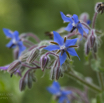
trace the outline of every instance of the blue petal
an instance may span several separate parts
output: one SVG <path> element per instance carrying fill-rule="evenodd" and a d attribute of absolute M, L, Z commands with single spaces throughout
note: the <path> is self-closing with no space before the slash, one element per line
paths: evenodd
<path fill-rule="evenodd" d="M 3 28 L 3 31 L 5 35 L 9 38 L 13 38 L 13 37 L 12 33 L 10 29 Z"/>
<path fill-rule="evenodd" d="M 87 20 L 87 24 L 90 25 L 91 24 L 91 20 Z"/>
<path fill-rule="evenodd" d="M 14 31 L 13 35 L 14 35 L 16 41 L 20 40 L 18 31 Z"/>
<path fill-rule="evenodd" d="M 77 27 L 80 34 L 83 36 L 83 29 L 81 24 L 78 24 L 78 27 Z"/>
<path fill-rule="evenodd" d="M 51 94 L 56 95 L 60 94 L 60 91 L 53 87 L 48 87 L 47 89 Z"/>
<path fill-rule="evenodd" d="M 54 40 L 54 41 L 58 43 L 59 45 L 63 45 L 64 41 L 64 40 L 60 35 L 60 34 L 54 31 L 53 30 Z"/>
<path fill-rule="evenodd" d="M 21 40 L 18 44 L 19 50 L 19 56 L 20 56 L 22 52 L 27 48 L 24 46 L 22 41 Z"/>
<path fill-rule="evenodd" d="M 64 95 L 68 95 L 72 93 L 71 91 L 62 91 L 63 96 Z"/>
<path fill-rule="evenodd" d="M 56 87 L 58 89 L 60 89 L 60 86 L 58 82 L 54 81 L 52 85 Z"/>
<path fill-rule="evenodd" d="M 57 50 L 61 48 L 57 45 L 50 45 L 46 47 L 43 49 L 50 51 Z"/>
<path fill-rule="evenodd" d="M 73 22 L 71 18 L 66 16 L 65 16 L 63 12 L 60 12 L 61 16 L 63 20 L 63 21 L 67 22 L 71 22 L 72 23 Z"/>
<path fill-rule="evenodd" d="M 74 48 L 68 48 L 67 50 L 69 54 L 73 56 L 77 56 L 79 59 L 80 61 L 80 59 Z"/>
<path fill-rule="evenodd" d="M 74 39 L 66 40 L 65 45 L 67 47 L 71 46 L 76 44 L 78 38 L 76 38 Z"/>
<path fill-rule="evenodd" d="M 79 21 L 78 17 L 75 13 L 72 17 L 74 20 L 74 21 L 76 25 Z"/>
<path fill-rule="evenodd" d="M 71 23 L 69 23 L 67 27 L 64 29 L 67 31 L 71 31 L 73 27 Z"/>
<path fill-rule="evenodd" d="M 60 89 L 60 85 L 58 84 L 59 83 L 54 81 L 52 85 L 53 86 L 48 87 L 47 90 L 52 94 L 56 95 L 60 95 L 61 94 Z"/>
<path fill-rule="evenodd" d="M 89 31 L 89 30 L 83 26 L 82 27 L 83 31 L 87 33 L 88 35 Z"/>
<path fill-rule="evenodd" d="M 58 101 L 58 103 L 63 103 L 65 99 L 65 97 L 63 96 L 61 96 Z"/>
<path fill-rule="evenodd" d="M 60 60 L 60 65 L 62 65 L 65 61 L 67 57 L 67 55 L 65 51 L 62 56 L 60 52 L 59 58 Z"/>
<path fill-rule="evenodd" d="M 12 47 L 13 43 L 12 40 L 5 46 L 9 48 Z"/>

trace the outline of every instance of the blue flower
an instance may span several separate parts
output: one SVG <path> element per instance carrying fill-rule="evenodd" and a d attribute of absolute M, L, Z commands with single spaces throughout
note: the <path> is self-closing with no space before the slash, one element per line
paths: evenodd
<path fill-rule="evenodd" d="M 9 48 L 13 48 L 18 47 L 19 49 L 19 55 L 27 48 L 22 44 L 24 43 L 20 40 L 18 31 L 14 31 L 13 33 L 10 29 L 3 28 L 3 31 L 6 36 L 11 39 L 10 41 L 6 46 Z"/>
<path fill-rule="evenodd" d="M 44 48 L 46 50 L 51 51 L 58 50 L 57 53 L 59 53 L 60 51 L 59 57 L 60 61 L 60 65 L 62 65 L 65 61 L 67 57 L 67 54 L 70 59 L 70 55 L 75 56 L 77 56 L 78 58 L 78 56 L 74 48 L 71 47 L 78 47 L 75 45 L 77 41 L 77 38 L 73 39 L 66 40 L 66 36 L 64 39 L 59 35 L 61 34 L 56 33 L 58 32 L 53 31 L 54 38 L 54 42 L 50 42 L 53 44 L 56 44 L 54 45 L 50 45 Z"/>
<path fill-rule="evenodd" d="M 64 29 L 67 31 L 73 32 L 76 28 L 83 37 L 83 32 L 86 32 L 88 35 L 89 30 L 82 25 L 79 20 L 77 15 L 75 13 L 72 17 L 68 17 L 63 14 L 63 12 L 60 12 L 62 18 L 64 22 L 70 22 L 66 28 Z"/>
<path fill-rule="evenodd" d="M 64 101 L 67 101 L 65 103 L 70 103 L 70 102 L 67 96 L 73 92 L 70 91 L 62 90 L 60 87 L 59 83 L 54 81 L 52 85 L 53 86 L 48 87 L 47 90 L 52 94 L 57 96 L 58 98 L 59 96 L 58 100 L 59 98 L 58 103 L 64 103 Z"/>

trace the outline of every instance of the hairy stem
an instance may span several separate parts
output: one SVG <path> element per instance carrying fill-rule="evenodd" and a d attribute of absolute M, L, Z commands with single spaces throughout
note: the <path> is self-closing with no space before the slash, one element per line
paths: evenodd
<path fill-rule="evenodd" d="M 98 13 L 96 11 L 93 17 L 92 25 L 92 29 L 94 29 L 97 16 Z"/>
<path fill-rule="evenodd" d="M 65 71 L 67 72 L 64 73 L 71 77 L 77 81 L 79 81 L 86 86 L 96 92 L 101 92 L 101 89 L 95 85 L 88 82 L 84 80 L 75 74 Z"/>
<path fill-rule="evenodd" d="M 104 88 L 103 77 L 102 73 L 98 72 L 97 75 L 98 73 L 98 79 L 102 90 L 102 92 Z"/>

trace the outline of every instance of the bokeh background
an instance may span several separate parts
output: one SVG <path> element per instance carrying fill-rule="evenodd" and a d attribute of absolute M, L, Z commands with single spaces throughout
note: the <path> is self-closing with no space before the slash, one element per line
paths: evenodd
<path fill-rule="evenodd" d="M 64 12 L 65 14 L 69 13 L 70 14 L 75 14 L 79 15 L 84 12 L 88 12 L 90 16 L 91 21 L 94 13 L 94 9 L 95 3 L 99 1 L 100 2 L 99 0 L 0 0 L 0 66 L 3 66 L 12 62 L 13 61 L 12 50 L 5 47 L 9 40 L 7 39 L 6 38 L 3 32 L 2 28 L 8 28 L 14 31 L 14 30 L 18 30 L 20 34 L 26 32 L 32 32 L 36 34 L 41 40 L 48 39 L 45 34 L 46 31 L 51 31 L 56 30 L 63 26 L 65 26 L 68 24 L 63 24 L 63 20 L 62 20 L 60 15 L 60 11 Z M 52 84 L 52 82 L 49 78 L 49 72 L 46 72 L 45 76 L 43 78 L 42 75 L 43 75 L 42 71 L 38 71 L 36 75 L 37 75 L 38 82 L 34 83 L 32 88 L 30 91 L 27 87 L 26 90 L 22 92 L 19 91 L 19 81 L 20 77 L 15 76 L 15 75 L 11 78 L 9 74 L 6 72 L 0 71 L 0 95 L 4 95 L 4 94 L 8 95 L 9 99 L 0 99 L 0 103 L 46 103 L 50 103 L 52 98 L 51 96 L 52 95 L 47 92 L 46 87 Z M 82 60 L 80 62 L 77 57 L 73 58 L 74 62 L 74 67 L 76 71 L 80 72 L 85 76 L 89 77 L 88 76 L 93 78 L 93 83 L 98 84 L 96 73 L 92 71 L 92 69 L 85 65 L 84 64 L 85 59 L 84 56 L 84 47 L 82 47 L 77 51 L 79 56 Z M 82 85 L 80 85 L 70 78 L 66 76 L 62 77 L 64 78 L 59 79 L 59 82 L 61 86 L 70 86 L 80 88 L 80 90 L 84 90 Z M 100 15 L 99 16 L 96 23 L 96 28 L 100 30 L 104 31 L 104 14 Z M 104 52 L 103 41 L 102 44 L 100 48 L 98 53 L 101 58 L 101 64 L 104 68 Z M 96 96 L 93 94 L 89 93 L 90 98 L 94 98 Z M 104 40 L 103 36 L 102 41 Z"/>

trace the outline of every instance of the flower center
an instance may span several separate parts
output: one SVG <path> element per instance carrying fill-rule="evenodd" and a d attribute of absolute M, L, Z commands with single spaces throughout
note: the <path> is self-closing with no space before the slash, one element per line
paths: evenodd
<path fill-rule="evenodd" d="M 75 28 L 76 25 L 73 21 L 72 26 L 74 26 Z"/>
<path fill-rule="evenodd" d="M 66 48 L 65 45 L 61 45 L 63 46 L 60 46 L 61 51 L 62 50 Z"/>

